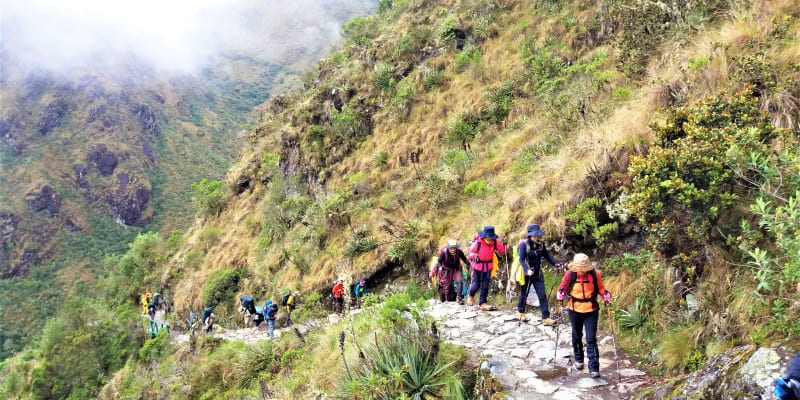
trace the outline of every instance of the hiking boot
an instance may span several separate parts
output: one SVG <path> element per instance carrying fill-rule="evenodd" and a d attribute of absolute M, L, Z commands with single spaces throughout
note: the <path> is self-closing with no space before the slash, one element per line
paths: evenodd
<path fill-rule="evenodd" d="M 458 298 L 457 303 L 457 304 L 462 305 L 466 304 L 464 303 L 464 299 L 462 298 Z"/>
<path fill-rule="evenodd" d="M 529 320 L 524 313 L 518 313 L 518 318 L 520 322 L 527 322 Z"/>
<path fill-rule="evenodd" d="M 467 300 L 467 304 L 470 306 L 473 306 L 474 304 L 474 298 L 473 296 L 469 296 Z"/>
<path fill-rule="evenodd" d="M 597 371 L 591 371 L 590 373 L 590 377 L 593 378 L 600 378 L 600 373 Z"/>
<path fill-rule="evenodd" d="M 551 318 L 547 318 L 542 320 L 543 325 L 548 326 L 553 326 L 557 324 L 557 323 L 558 322 Z"/>
<path fill-rule="evenodd" d="M 487 303 L 485 303 L 480 305 L 480 310 L 483 311 L 489 311 L 493 310 L 493 307 Z"/>
<path fill-rule="evenodd" d="M 582 370 L 584 367 L 584 363 L 582 362 L 576 362 L 574 365 L 575 369 L 580 370 Z"/>

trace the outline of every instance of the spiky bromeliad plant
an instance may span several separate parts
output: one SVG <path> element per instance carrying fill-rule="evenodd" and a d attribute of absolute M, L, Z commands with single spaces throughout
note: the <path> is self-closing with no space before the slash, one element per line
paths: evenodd
<path fill-rule="evenodd" d="M 428 333 L 419 332 L 419 328 L 404 324 L 402 328 L 387 333 L 376 339 L 374 345 L 367 347 L 365 358 L 358 367 L 353 370 L 352 377 L 341 383 L 337 398 L 350 399 L 466 399 L 466 392 L 459 376 L 456 360 L 447 360 L 443 351 L 441 358 L 438 349 L 438 338 Z"/>

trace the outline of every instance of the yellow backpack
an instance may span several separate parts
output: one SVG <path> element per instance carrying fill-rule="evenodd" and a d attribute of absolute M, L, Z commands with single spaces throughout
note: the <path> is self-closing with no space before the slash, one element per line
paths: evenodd
<path fill-rule="evenodd" d="M 510 274 L 520 285 L 524 285 L 525 276 L 524 269 L 519 261 L 518 246 L 513 249 L 513 258 L 511 270 Z M 521 241 L 520 240 L 520 244 L 524 243 L 527 253 L 527 244 L 525 240 Z"/>

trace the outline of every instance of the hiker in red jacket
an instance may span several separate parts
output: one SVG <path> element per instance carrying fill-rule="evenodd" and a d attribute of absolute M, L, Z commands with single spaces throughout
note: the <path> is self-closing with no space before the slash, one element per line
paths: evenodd
<path fill-rule="evenodd" d="M 344 291 L 345 293 L 344 284 L 344 279 L 339 278 L 334 285 L 332 289 L 332 293 L 334 297 L 335 303 L 335 312 L 339 313 L 343 312 L 344 298 Z"/>
<path fill-rule="evenodd" d="M 487 300 L 493 262 L 494 253 L 506 254 L 505 238 L 502 243 L 498 242 L 499 237 L 495 232 L 494 226 L 485 226 L 478 234 L 479 238 L 472 245 L 469 252 L 469 257 L 472 261 L 473 274 L 472 278 L 473 282 L 468 294 L 468 305 L 474 305 L 474 295 L 480 289 L 479 305 L 481 310 L 486 311 L 492 310 L 493 306 L 486 304 Z"/>

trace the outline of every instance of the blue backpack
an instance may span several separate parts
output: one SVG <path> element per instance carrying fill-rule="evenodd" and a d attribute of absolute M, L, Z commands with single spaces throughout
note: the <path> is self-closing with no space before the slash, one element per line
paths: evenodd
<path fill-rule="evenodd" d="M 779 377 L 775 379 L 775 387 L 774 392 L 775 396 L 782 400 L 796 400 L 800 399 L 800 382 L 793 379 Z"/>

